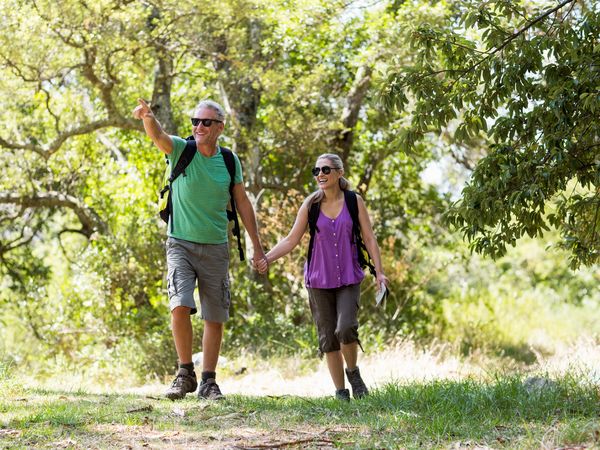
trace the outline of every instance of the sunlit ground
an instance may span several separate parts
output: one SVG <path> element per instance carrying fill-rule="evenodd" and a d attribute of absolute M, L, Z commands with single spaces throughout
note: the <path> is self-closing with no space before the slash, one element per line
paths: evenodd
<path fill-rule="evenodd" d="M 448 345 L 439 343 L 422 348 L 411 342 L 403 342 L 384 352 L 359 354 L 359 364 L 363 377 L 368 386 L 376 388 L 395 381 L 402 383 L 445 379 L 459 380 L 471 377 L 481 379 L 514 373 L 520 373 L 524 378 L 538 376 L 550 378 L 570 373 L 589 381 L 600 384 L 600 346 L 590 337 L 569 345 L 556 346 L 553 354 L 547 357 L 536 353 L 537 361 L 528 365 L 506 358 L 499 358 L 479 353 L 465 357 L 454 354 Z M 259 360 L 249 354 L 236 359 L 224 359 L 219 364 L 218 381 L 224 393 L 263 396 L 275 396 L 292 395 L 313 397 L 333 394 L 334 389 L 324 360 L 298 358 Z M 31 375 L 25 376 L 24 387 L 69 390 L 82 390 L 92 393 L 121 392 L 160 396 L 171 380 L 150 379 L 145 384 L 137 380 L 123 368 L 115 368 L 108 374 L 88 372 L 79 373 L 70 369 L 68 373 L 62 372 L 43 379 Z"/>

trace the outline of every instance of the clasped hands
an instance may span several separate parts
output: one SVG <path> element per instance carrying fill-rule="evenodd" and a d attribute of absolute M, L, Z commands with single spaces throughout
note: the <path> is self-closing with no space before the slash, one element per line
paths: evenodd
<path fill-rule="evenodd" d="M 259 272 L 260 274 L 264 274 L 268 271 L 268 267 L 269 263 L 267 258 L 264 254 L 261 256 L 252 258 L 251 260 L 253 268 Z"/>

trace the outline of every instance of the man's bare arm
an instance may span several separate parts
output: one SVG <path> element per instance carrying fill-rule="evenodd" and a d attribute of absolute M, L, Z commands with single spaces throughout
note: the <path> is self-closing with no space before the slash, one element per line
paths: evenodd
<path fill-rule="evenodd" d="M 144 129 L 155 145 L 165 154 L 170 154 L 173 149 L 173 143 L 171 137 L 166 133 L 165 133 L 160 124 L 153 114 L 151 109 L 147 102 L 142 99 L 138 99 L 138 105 L 133 111 L 133 115 L 135 118 L 143 121 Z"/>

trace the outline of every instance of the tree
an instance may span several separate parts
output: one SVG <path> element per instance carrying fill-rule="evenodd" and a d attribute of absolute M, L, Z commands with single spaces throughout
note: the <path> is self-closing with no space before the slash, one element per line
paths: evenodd
<path fill-rule="evenodd" d="M 412 141 L 417 141 L 428 133 L 452 129 L 455 141 L 467 145 L 475 138 L 487 143 L 487 153 L 477 164 L 460 198 L 446 214 L 447 221 L 456 226 L 471 242 L 472 249 L 495 258 L 500 256 L 523 235 L 539 236 L 551 226 L 559 230 L 562 236 L 562 245 L 570 250 L 572 267 L 596 263 L 600 256 L 600 78 L 600 11 L 593 1 L 563 0 L 559 3 L 542 2 L 538 4 L 493 0 L 485 2 L 452 2 L 445 11 L 446 21 L 435 26 L 418 24 L 405 31 L 418 57 L 413 64 L 397 64 L 389 70 L 383 89 L 383 99 L 388 108 L 412 112 Z"/>
<path fill-rule="evenodd" d="M 394 9 L 368 8 L 343 1 L 311 0 L 307 2 L 228 0 L 211 9 L 169 0 L 137 2 L 122 0 L 66 0 L 59 5 L 50 0 L 8 0 L 0 5 L 6 31 L 0 38 L 0 158 L 11 175 L 0 180 L 0 303 L 5 313 L 26 325 L 46 352 L 70 353 L 103 337 L 101 344 L 128 352 L 155 371 L 171 370 L 173 347 L 166 329 L 168 316 L 164 283 L 164 230 L 156 216 L 154 201 L 164 166 L 162 157 L 129 114 L 139 96 L 147 97 L 164 127 L 171 133 L 188 136 L 190 111 L 198 99 L 209 97 L 222 102 L 230 115 L 223 143 L 236 150 L 242 161 L 247 188 L 255 204 L 267 247 L 288 231 L 301 200 L 314 189 L 310 168 L 318 154 L 332 150 L 344 155 L 350 179 L 369 200 L 391 272 L 404 272 L 407 266 L 398 262 L 411 243 L 436 239 L 437 218 L 445 200 L 421 181 L 419 173 L 432 155 L 426 144 L 407 156 L 405 141 L 397 138 L 398 130 L 406 130 L 407 114 L 385 114 L 377 100 L 378 69 L 393 57 L 412 58 L 405 48 L 397 49 L 399 33 L 390 26 Z M 295 259 L 273 269 L 268 280 L 256 276 L 248 266 L 232 259 L 235 308 L 227 342 L 269 350 L 281 347 L 264 343 L 280 338 L 296 348 L 313 333 L 302 292 L 302 250 Z M 380 329 L 398 330 L 391 315 Z"/>

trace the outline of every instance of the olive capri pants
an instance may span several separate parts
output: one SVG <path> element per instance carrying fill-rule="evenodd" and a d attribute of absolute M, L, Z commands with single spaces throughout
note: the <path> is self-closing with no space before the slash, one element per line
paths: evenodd
<path fill-rule="evenodd" d="M 358 324 L 357 315 L 359 307 L 360 291 L 360 283 L 331 289 L 308 288 L 310 306 L 313 318 L 318 331 L 319 349 L 321 354 L 340 350 L 340 343 L 349 344 L 356 342 L 360 343 L 358 336 Z"/>

